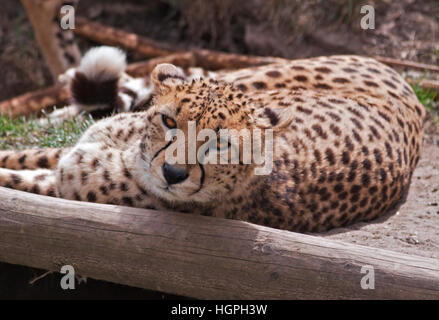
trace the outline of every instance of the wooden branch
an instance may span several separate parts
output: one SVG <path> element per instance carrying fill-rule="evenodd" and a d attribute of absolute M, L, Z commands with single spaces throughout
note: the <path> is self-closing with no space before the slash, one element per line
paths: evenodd
<path fill-rule="evenodd" d="M 185 53 L 178 53 L 166 56 L 156 58 L 144 61 L 133 63 L 128 65 L 126 69 L 126 73 L 134 77 L 142 77 L 147 76 L 151 73 L 155 66 L 161 63 L 170 63 L 178 66 L 183 68 L 187 68 L 196 66 L 196 61 L 194 55 L 190 51 Z"/>
<path fill-rule="evenodd" d="M 122 284 L 202 299 L 424 299 L 439 299 L 439 260 L 414 256 L 254 225 L 240 221 L 183 214 L 64 200 L 31 194 L 0 187 L 0 261 L 50 270 L 59 271 L 62 265 L 73 265 L 77 274 Z M 373 266 L 375 276 L 375 290 L 361 289 L 362 266 Z"/>
<path fill-rule="evenodd" d="M 200 67 L 207 70 L 212 71 L 231 69 L 238 69 L 284 61 L 285 60 L 280 58 L 266 57 L 246 56 L 242 55 L 216 52 L 212 56 L 212 52 L 208 50 L 196 50 L 190 52 L 178 53 L 163 57 L 159 57 L 145 61 L 135 63 L 128 65 L 126 72 L 132 76 L 137 77 L 149 75 L 157 64 L 164 63 L 170 63 L 183 68 L 196 67 Z"/>
<path fill-rule="evenodd" d="M 195 57 L 196 65 L 200 67 L 205 69 L 214 71 L 222 69 L 237 69 L 250 67 L 257 66 L 286 61 L 284 58 L 270 57 L 257 56 L 237 54 L 220 52 L 209 50 L 204 49 L 200 50 L 192 50 Z"/>
<path fill-rule="evenodd" d="M 376 56 L 373 58 L 380 62 L 386 64 L 390 66 L 400 67 L 404 67 L 409 68 L 421 70 L 427 70 L 433 72 L 439 72 L 439 66 L 432 65 L 421 63 L 406 60 L 402 60 L 391 58 L 379 56 Z"/>
<path fill-rule="evenodd" d="M 119 46 L 128 50 L 133 50 L 142 54 L 147 58 L 168 55 L 182 50 L 171 46 L 165 43 L 160 42 L 115 28 L 105 26 L 82 17 L 76 17 L 76 26 L 74 30 L 75 34 L 89 39 L 93 41 L 111 46 Z"/>
<path fill-rule="evenodd" d="M 144 55 L 146 57 L 154 57 L 172 54 L 178 52 L 183 52 L 187 51 L 180 47 L 157 41 L 151 39 L 98 23 L 82 17 L 77 17 L 77 23 L 76 34 L 97 42 L 108 45 L 119 46 L 128 50 L 132 50 Z M 227 68 L 225 61 L 233 61 L 230 68 L 234 68 L 233 64 L 236 60 L 237 65 L 235 68 L 242 68 L 248 66 L 258 65 L 258 63 L 267 63 L 263 60 L 268 58 L 266 57 L 259 57 L 234 54 L 227 54 L 220 52 L 209 50 L 194 50 L 198 62 L 197 66 L 212 70 Z M 391 66 L 404 67 L 423 70 L 428 70 L 434 72 L 439 72 L 439 66 L 379 56 L 374 56 L 376 60 Z M 280 58 L 276 58 L 268 57 L 270 59 L 283 60 Z M 223 60 L 224 54 L 227 58 Z"/>
<path fill-rule="evenodd" d="M 43 108 L 56 105 L 62 106 L 69 101 L 69 93 L 67 89 L 60 84 L 58 84 L 47 88 L 29 92 L 11 99 L 0 102 L 0 113 L 14 117 L 21 115 L 29 115 L 33 113 L 38 114 Z"/>
<path fill-rule="evenodd" d="M 149 38 L 141 36 L 118 29 L 100 24 L 81 17 L 76 18 L 77 27 L 74 31 L 78 35 L 102 44 L 113 46 L 118 46 L 128 50 L 132 50 L 144 55 L 146 58 L 164 56 L 180 52 L 181 56 L 177 55 L 170 58 L 179 59 L 188 59 L 192 61 L 192 66 L 202 67 L 208 70 L 229 69 L 241 68 L 266 64 L 285 60 L 280 58 L 252 56 L 248 55 L 226 53 L 212 50 L 198 49 L 186 50 L 182 48 L 153 40 Z"/>

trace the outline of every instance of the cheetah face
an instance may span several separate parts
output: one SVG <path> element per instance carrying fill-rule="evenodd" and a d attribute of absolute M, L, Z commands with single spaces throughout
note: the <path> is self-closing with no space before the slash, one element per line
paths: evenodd
<path fill-rule="evenodd" d="M 235 99 L 235 95 L 242 94 L 231 86 L 221 85 L 212 80 L 208 81 L 199 80 L 184 84 L 183 75 L 174 65 L 162 64 L 155 68 L 152 75 L 156 90 L 156 96 L 152 107 L 148 111 L 149 130 L 141 146 L 141 159 L 137 168 L 143 172 L 143 182 L 147 188 L 159 197 L 171 202 L 201 202 L 206 203 L 218 200 L 242 187 L 252 174 L 253 164 L 244 164 L 242 160 L 242 140 L 249 138 L 246 134 L 251 134 L 251 130 L 239 130 L 252 128 L 252 118 L 243 106 L 239 105 L 239 99 Z M 223 129 L 234 129 L 244 134 L 237 139 L 227 139 Z"/>

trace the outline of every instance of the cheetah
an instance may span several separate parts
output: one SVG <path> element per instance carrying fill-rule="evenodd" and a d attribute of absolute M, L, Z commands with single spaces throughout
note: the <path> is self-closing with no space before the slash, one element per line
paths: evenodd
<path fill-rule="evenodd" d="M 423 136 L 424 109 L 407 83 L 392 69 L 370 58 L 355 56 L 331 56 L 298 60 L 240 70 L 211 79 L 197 79 L 187 82 L 180 68 L 167 64 L 157 65 L 151 75 L 155 96 L 147 111 L 120 114 L 98 121 L 87 130 L 74 147 L 65 149 L 10 151 L 0 151 L 0 185 L 14 189 L 74 200 L 185 212 L 209 216 L 242 220 L 271 227 L 299 232 L 320 232 L 381 216 L 397 204 L 408 187 L 420 155 Z M 240 130 L 248 129 L 251 134 L 257 130 L 273 133 L 273 170 L 267 175 L 256 175 L 254 170 L 262 165 L 256 163 L 244 164 L 239 153 L 239 163 L 201 163 L 169 164 L 165 152 L 179 142 L 165 139 L 169 131 L 179 129 L 187 135 L 190 120 L 195 122 L 197 133 L 206 128 L 217 132 L 224 128 Z M 218 157 L 234 148 L 240 150 L 242 141 L 241 137 L 235 146 L 229 141 L 217 145 Z M 202 142 L 196 142 L 196 149 L 200 150 Z"/>

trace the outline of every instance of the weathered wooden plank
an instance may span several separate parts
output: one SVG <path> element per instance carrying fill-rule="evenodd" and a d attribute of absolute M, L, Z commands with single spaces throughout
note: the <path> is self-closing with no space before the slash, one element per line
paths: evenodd
<path fill-rule="evenodd" d="M 319 237 L 262 227 L 245 222 L 175 213 L 72 201 L 41 196 L 8 189 L 0 188 L 0 261 L 58 271 L 62 265 L 69 264 L 74 266 L 77 273 L 88 277 L 175 294 L 204 299 L 309 299 L 439 299 L 439 260 L 426 258 L 324 239 Z M 366 275 L 361 273 L 361 266 L 373 266 L 375 275 L 375 290 L 363 290 L 359 282 Z"/>

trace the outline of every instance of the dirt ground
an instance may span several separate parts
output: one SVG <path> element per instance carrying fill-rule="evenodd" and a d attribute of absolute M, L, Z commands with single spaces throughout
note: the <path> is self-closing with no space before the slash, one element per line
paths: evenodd
<path fill-rule="evenodd" d="M 391 212 L 384 217 L 375 220 L 371 223 L 358 223 L 347 228 L 335 229 L 319 236 L 332 239 L 400 252 L 439 259 L 439 139 L 436 135 L 436 143 L 425 143 L 421 158 L 413 177 L 406 200 L 398 209 Z"/>
<path fill-rule="evenodd" d="M 148 1 L 93 1 L 79 7 L 78 13 L 100 22 L 160 40 L 178 44 L 184 47 L 201 47 L 248 54 L 281 56 L 291 58 L 301 58 L 322 55 L 349 53 L 365 55 L 379 55 L 433 64 L 439 64 L 439 3 L 435 0 L 367 1 L 375 5 L 376 12 L 376 29 L 365 31 L 359 28 L 359 5 L 363 1 L 320 0 L 300 1 L 250 0 L 237 7 L 232 0 L 211 1 L 193 0 L 174 1 L 170 0 L 152 0 Z M 333 230 L 320 236 L 358 244 L 439 259 L 439 124 L 432 118 L 436 116 L 431 114 L 426 129 L 426 137 L 421 159 L 414 174 L 406 200 L 397 211 L 371 223 L 360 223 L 348 228 Z M 32 29 L 19 2 L 15 0 L 2 1 L 2 9 L 0 13 L 0 68 L 3 76 L 0 85 L 0 100 L 9 98 L 24 92 L 50 85 L 51 78 L 32 35 Z M 80 39 L 80 47 L 84 50 L 94 44 Z M 141 59 L 136 54 L 129 54 L 131 61 Z"/>

